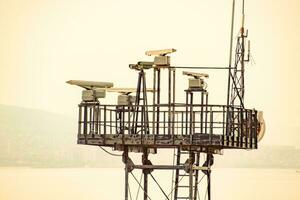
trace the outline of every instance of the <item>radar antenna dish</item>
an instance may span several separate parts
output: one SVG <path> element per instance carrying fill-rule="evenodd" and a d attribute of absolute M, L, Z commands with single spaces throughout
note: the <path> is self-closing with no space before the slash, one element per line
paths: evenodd
<path fill-rule="evenodd" d="M 170 54 L 177 51 L 176 49 L 171 48 L 171 49 L 155 50 L 150 50 L 145 52 L 145 55 L 150 56 L 164 56 L 168 54 Z"/>
<path fill-rule="evenodd" d="M 72 85 L 75 85 L 83 88 L 89 90 L 97 88 L 109 88 L 113 87 L 113 83 L 111 82 L 99 82 L 93 81 L 77 80 L 70 80 L 65 82 Z"/>
<path fill-rule="evenodd" d="M 196 79 L 210 78 L 209 77 L 209 75 L 205 73 L 197 73 L 193 72 L 183 71 L 183 75 L 185 75 L 193 77 Z"/>

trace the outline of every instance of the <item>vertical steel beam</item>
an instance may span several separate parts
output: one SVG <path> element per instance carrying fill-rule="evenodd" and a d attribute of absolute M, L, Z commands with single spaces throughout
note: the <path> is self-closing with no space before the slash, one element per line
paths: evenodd
<path fill-rule="evenodd" d="M 175 69 L 172 70 L 173 74 L 172 72 L 173 77 L 173 81 L 172 85 L 173 83 L 172 94 L 172 131 L 173 139 L 173 143 L 174 145 L 174 141 L 175 127 L 175 86 L 176 88 L 175 81 L 176 78 Z"/>
<path fill-rule="evenodd" d="M 210 170 L 212 163 L 213 165 L 213 155 L 209 153 L 207 153 L 206 156 L 206 160 L 208 169 L 207 174 L 207 188 L 208 200 L 211 200 L 211 168 Z"/>
<path fill-rule="evenodd" d="M 87 144 L 87 130 L 88 126 L 87 124 L 88 118 L 87 114 L 88 116 L 88 110 L 87 105 L 83 105 L 84 108 L 83 113 L 84 117 L 83 115 L 83 133 L 85 140 L 85 144 Z"/>
<path fill-rule="evenodd" d="M 188 108 L 189 100 L 189 92 L 187 89 L 186 94 L 186 105 L 185 120 L 185 135 L 188 135 L 188 110 L 189 106 Z"/>
<path fill-rule="evenodd" d="M 207 134 L 207 127 L 208 113 L 208 92 L 205 92 L 206 96 L 205 103 L 205 134 Z"/>
<path fill-rule="evenodd" d="M 192 144 L 193 137 L 194 131 L 194 125 L 193 110 L 193 92 L 190 92 L 190 107 L 189 105 L 190 109 L 190 121 L 189 125 L 190 123 L 190 128 L 189 132 L 190 136 L 190 143 Z"/>
<path fill-rule="evenodd" d="M 197 200 L 198 184 L 198 182 L 199 170 L 195 170 L 195 177 L 194 186 L 195 184 L 194 189 L 194 199 L 192 200 Z M 195 165 L 198 166 L 199 166 L 200 162 L 200 152 L 197 152 L 196 154 L 196 158 Z"/>
<path fill-rule="evenodd" d="M 169 66 L 168 71 L 168 135 L 172 134 L 171 133 L 171 103 L 172 87 L 172 82 L 171 73 L 171 69 Z"/>
<path fill-rule="evenodd" d="M 78 134 L 82 134 L 81 128 L 82 126 L 82 107 L 80 104 L 79 108 L 78 123 Z"/>
<path fill-rule="evenodd" d="M 106 142 L 106 131 L 107 127 L 106 123 L 107 119 L 106 120 L 107 108 L 105 104 L 104 107 L 104 120 L 103 118 L 104 122 L 104 145 Z"/>
<path fill-rule="evenodd" d="M 157 101 L 156 99 L 157 105 L 157 115 L 156 117 L 157 125 L 156 129 L 157 127 L 157 134 L 159 134 L 160 122 L 159 123 L 160 117 L 160 107 L 159 109 L 160 103 L 160 88 L 161 70 L 159 69 L 157 69 Z"/>
<path fill-rule="evenodd" d="M 202 91 L 201 92 L 201 104 L 200 102 L 201 106 L 200 121 L 200 133 L 203 134 L 203 114 L 204 110 L 203 106 L 205 105 L 204 102 L 204 93 L 206 92 Z"/>
<path fill-rule="evenodd" d="M 190 151 L 189 152 L 189 199 L 192 200 L 193 200 L 193 188 L 194 190 L 193 183 L 193 169 L 194 153 Z"/>
<path fill-rule="evenodd" d="M 123 161 L 125 164 L 125 200 L 128 200 L 128 194 L 129 182 L 129 178 L 128 174 L 129 176 L 128 161 L 128 150 L 126 146 L 124 149 L 123 158 L 124 160 Z"/>
<path fill-rule="evenodd" d="M 155 67 L 153 70 L 153 101 L 152 99 L 153 108 L 151 109 L 153 109 L 152 113 L 153 111 L 152 116 L 152 133 L 154 136 L 155 132 L 155 120 L 156 112 L 155 114 L 156 108 L 156 75 L 157 70 Z"/>
<path fill-rule="evenodd" d="M 174 189 L 174 200 L 177 200 L 178 192 L 179 175 L 179 171 L 181 170 L 177 169 L 176 168 L 175 174 Z M 180 160 L 181 152 L 180 147 L 177 148 L 176 161 L 176 165 L 179 166 L 180 164 Z"/>
<path fill-rule="evenodd" d="M 208 185 L 207 188 L 208 186 L 207 190 L 208 196 L 208 200 L 211 200 L 211 172 L 209 169 L 207 176 L 207 180 L 208 184 L 207 182 Z"/>
<path fill-rule="evenodd" d="M 148 198 L 148 176 L 149 170 L 145 169 L 143 169 L 144 181 L 144 200 L 147 200 Z M 148 160 L 148 151 L 146 147 L 143 151 L 142 161 L 144 165 L 148 163 L 146 163 Z"/>

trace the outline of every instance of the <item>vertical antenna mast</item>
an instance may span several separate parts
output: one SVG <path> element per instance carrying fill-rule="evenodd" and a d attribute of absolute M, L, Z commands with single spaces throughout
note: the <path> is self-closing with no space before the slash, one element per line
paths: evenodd
<path fill-rule="evenodd" d="M 235 54 L 235 60 L 234 67 L 233 69 L 229 69 L 230 71 L 230 75 L 232 79 L 231 90 L 230 105 L 239 107 L 244 108 L 244 93 L 245 91 L 244 78 L 245 62 L 249 61 L 249 53 L 248 52 L 248 57 L 246 60 L 245 57 L 245 41 L 248 35 L 248 31 L 245 31 L 244 25 L 245 17 L 245 11 L 244 7 L 245 5 L 244 0 L 242 2 L 242 21 L 240 31 L 237 40 Z M 249 44 L 248 47 L 249 49 Z"/>
<path fill-rule="evenodd" d="M 229 100 L 230 96 L 230 88 L 231 74 L 232 60 L 232 56 L 233 40 L 233 36 L 234 22 L 235 6 L 235 0 L 233 0 L 232 3 L 232 9 L 231 26 L 230 43 L 230 47 L 229 60 L 229 64 L 228 68 L 229 66 L 228 75 L 228 81 L 227 98 L 227 107 L 229 106 L 230 98 Z"/>

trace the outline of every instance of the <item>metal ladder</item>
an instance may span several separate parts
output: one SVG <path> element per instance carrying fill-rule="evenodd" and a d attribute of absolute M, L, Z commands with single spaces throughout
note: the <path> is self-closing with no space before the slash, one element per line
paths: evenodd
<path fill-rule="evenodd" d="M 192 174 L 192 180 L 189 180 L 191 175 L 190 173 L 188 173 L 184 170 L 176 169 L 175 173 L 174 184 L 174 200 L 179 200 L 183 199 L 188 200 L 196 200 L 197 198 L 197 193 L 199 170 L 194 170 L 191 172 Z M 173 155 L 176 156 L 176 164 L 177 166 L 181 166 L 186 165 L 186 161 L 190 158 L 190 153 L 192 152 L 186 151 L 184 151 L 179 148 L 178 147 L 177 152 L 177 153 Z M 194 159 L 194 165 L 199 166 L 200 153 L 196 153 L 196 159 Z M 188 156 L 183 156 L 183 155 L 187 155 Z M 195 157 L 194 155 L 192 156 Z M 186 180 L 185 182 L 183 181 Z"/>

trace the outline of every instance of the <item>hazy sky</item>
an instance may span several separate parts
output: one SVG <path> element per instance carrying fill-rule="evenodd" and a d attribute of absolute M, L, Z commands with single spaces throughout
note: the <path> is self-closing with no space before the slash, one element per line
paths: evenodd
<path fill-rule="evenodd" d="M 176 48 L 178 51 L 172 55 L 172 64 L 179 66 L 189 65 L 196 66 L 228 66 L 230 19 L 231 0 L 195 0 L 191 1 L 157 0 L 148 1 L 140 0 L 108 0 L 0 0 L 0 103 L 40 109 L 76 117 L 77 105 L 80 101 L 81 89 L 65 84 L 66 79 L 80 79 L 104 81 L 113 81 L 116 87 L 135 87 L 137 78 L 136 73 L 128 68 L 128 63 L 134 63 L 139 60 L 152 60 L 144 55 L 145 50 L 167 48 Z M 300 3 L 296 0 L 263 0 L 246 0 L 246 26 L 249 30 L 249 36 L 251 40 L 252 54 L 255 61 L 255 65 L 249 65 L 246 70 L 246 103 L 247 107 L 264 111 L 267 124 L 267 132 L 264 143 L 281 144 L 295 144 L 300 141 L 298 134 L 300 134 L 300 103 L 299 87 L 300 83 L 300 57 L 300 30 L 299 15 Z M 226 88 L 227 72 L 202 71 L 210 74 L 209 84 L 210 98 L 213 103 L 223 98 Z M 179 71 L 178 76 L 178 94 L 180 99 L 186 86 L 186 82 Z M 241 19 L 237 14 L 235 34 L 237 34 Z"/>

